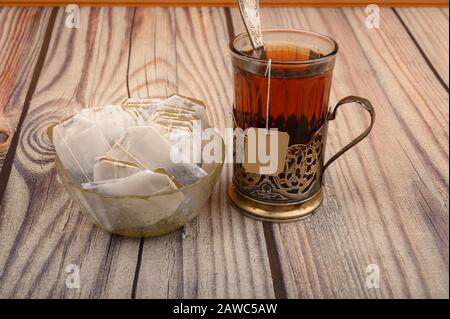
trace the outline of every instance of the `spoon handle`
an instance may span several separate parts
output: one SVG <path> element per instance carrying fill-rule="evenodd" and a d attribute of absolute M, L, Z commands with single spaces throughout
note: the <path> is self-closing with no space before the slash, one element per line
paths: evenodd
<path fill-rule="evenodd" d="M 259 9 L 259 0 L 238 0 L 241 16 L 243 20 L 245 26 L 250 39 L 251 44 L 254 50 L 258 51 L 264 47 L 261 29 Z"/>

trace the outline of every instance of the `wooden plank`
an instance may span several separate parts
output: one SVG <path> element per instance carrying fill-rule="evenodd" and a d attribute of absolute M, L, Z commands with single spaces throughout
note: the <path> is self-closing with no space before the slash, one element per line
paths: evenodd
<path fill-rule="evenodd" d="M 396 11 L 418 45 L 429 60 L 444 83 L 448 88 L 449 80 L 449 30 L 448 26 L 449 22 L 448 12 L 448 8 L 398 8 Z"/>
<path fill-rule="evenodd" d="M 179 231 L 164 237 L 142 241 L 112 236 L 96 228 L 84 219 L 57 181 L 52 162 L 53 150 L 44 136 L 47 127 L 80 107 L 119 102 L 127 95 L 127 80 L 132 96 L 158 96 L 172 90 L 201 97 L 209 104 L 208 113 L 214 125 L 222 129 L 231 125 L 227 110 L 231 104 L 231 77 L 226 55 L 227 45 L 224 11 L 216 9 L 137 9 L 134 26 L 132 9 L 95 9 L 83 8 L 81 30 L 65 29 L 63 9 L 59 11 L 52 33 L 52 38 L 23 129 L 0 211 L 0 297 L 270 297 L 274 294 L 262 224 L 240 216 L 227 205 L 225 190 L 232 170 L 228 167 L 210 202 L 200 217 Z M 448 297 L 448 95 L 423 59 L 392 11 L 382 10 L 383 26 L 381 30 L 365 30 L 363 10 L 340 10 L 285 9 L 265 12 L 273 26 L 292 26 L 312 29 L 333 35 L 341 45 L 341 54 L 336 71 L 332 101 L 350 92 L 368 96 L 377 107 L 378 121 L 371 138 L 346 155 L 331 168 L 326 181 L 328 197 L 322 212 L 307 221 L 294 224 L 268 226 L 275 238 L 276 252 L 281 258 L 281 274 L 271 274 L 282 280 L 281 287 L 289 297 L 409 297 Z M 330 127 L 330 155 L 362 128 L 364 117 L 356 113 L 348 120 L 349 111 L 343 111 L 336 124 Z M 368 289 L 364 286 L 365 268 L 368 263 L 380 264 L 382 289 Z M 81 288 L 72 290 L 65 287 L 65 266 L 73 263 L 81 266 Z M 133 34 L 128 74 L 129 34 Z M 233 12 L 236 30 L 240 29 L 238 16 Z"/>
<path fill-rule="evenodd" d="M 66 17 L 63 8 L 58 11 L 45 60 L 21 135 L 9 180 L 1 203 L 0 216 L 0 296 L 4 297 L 73 298 L 123 297 L 128 299 L 131 295 L 139 244 L 139 240 L 114 236 L 93 226 L 80 212 L 58 181 L 54 167 L 54 150 L 46 136 L 46 128 L 82 107 L 118 103 L 127 97 L 126 87 L 129 39 L 133 8 L 97 9 L 83 8 L 80 15 L 81 25 L 79 29 L 70 29 L 64 26 Z M 66 268 L 71 263 L 79 266 L 81 276 L 79 289 L 68 289 L 65 284 L 67 275 Z"/>
<path fill-rule="evenodd" d="M 236 0 L 169 0 L 165 1 L 159 0 L 78 0 L 74 1 L 70 0 L 0 0 L 0 5 L 29 5 L 52 6 L 71 4 L 78 4 L 91 6 L 100 5 L 121 5 L 136 6 L 140 5 L 147 6 L 236 6 Z M 377 4 L 387 6 L 448 6 L 448 2 L 444 0 L 358 0 L 272 0 L 260 0 L 260 3 L 264 6 L 350 6 L 358 6 L 372 4 Z"/>
<path fill-rule="evenodd" d="M 274 224 L 270 227 L 274 234 L 277 252 L 280 257 L 282 287 L 288 297 L 433 297 L 448 298 L 448 94 L 431 70 L 391 9 L 381 10 L 382 24 L 381 29 L 366 29 L 363 8 L 349 9 L 274 9 L 261 11 L 264 28 L 289 27 L 312 30 L 331 35 L 340 44 L 340 53 L 336 65 L 331 99 L 333 103 L 345 95 L 356 94 L 369 98 L 376 108 L 377 121 L 369 138 L 338 160 L 328 171 L 325 182 L 326 199 L 322 208 L 316 215 L 302 222 L 287 224 Z M 358 111 L 352 112 L 349 105 L 329 128 L 328 158 L 367 125 L 367 116 Z M 377 263 L 380 269 L 381 288 L 377 289 L 366 288 L 366 266 Z M 236 9 L 232 13 L 235 31 L 244 30 Z"/>
<path fill-rule="evenodd" d="M 198 218 L 186 225 L 184 229 L 161 238 L 145 240 L 137 286 L 136 297 L 177 298 L 234 298 L 273 297 L 273 290 L 263 231 L 261 223 L 244 217 L 231 210 L 227 200 L 227 188 L 231 175 L 231 166 L 225 166 L 221 179 L 214 191 L 208 206 L 202 209 Z M 230 117 L 232 86 L 228 57 L 228 40 L 225 11 L 217 8 L 172 8 L 168 10 L 139 8 L 136 12 L 136 17 L 130 65 L 137 64 L 138 73 L 130 70 L 130 84 L 140 86 L 139 95 L 146 95 L 146 88 L 141 85 L 147 79 L 150 96 L 176 92 L 201 99 L 207 103 L 207 113 L 212 125 L 222 131 L 226 127 L 232 127 L 232 122 Z"/>
<path fill-rule="evenodd" d="M 135 12 L 130 52 L 130 66 L 128 75 L 129 79 L 131 97 L 137 98 L 158 97 L 163 98 L 171 93 L 176 92 L 177 78 L 176 70 L 177 66 L 175 47 L 175 40 L 173 34 L 173 22 L 171 18 L 171 13 L 168 9 L 154 8 L 137 8 Z M 180 229 L 165 236 L 143 240 L 140 249 L 140 265 L 137 270 L 135 290 L 132 295 L 137 298 L 177 298 L 182 296 L 182 246 L 181 239 L 183 230 Z"/>
<path fill-rule="evenodd" d="M 51 9 L 25 8 L 0 8 L 0 45 L 2 49 L 0 52 L 0 171 L 21 115 L 36 64 L 38 60 L 38 54 L 42 44 Z"/>

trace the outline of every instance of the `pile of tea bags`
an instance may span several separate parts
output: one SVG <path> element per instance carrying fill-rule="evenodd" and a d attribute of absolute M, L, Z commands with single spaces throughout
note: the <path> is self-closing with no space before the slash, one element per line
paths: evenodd
<path fill-rule="evenodd" d="M 112 105 L 96 108 L 83 109 L 77 114 L 57 125 L 53 129 L 53 142 L 59 159 L 72 180 L 82 185 L 84 189 L 94 190 L 106 195 L 126 195 L 147 196 L 175 189 L 195 182 L 206 174 L 201 165 L 187 159 L 175 163 L 171 157 L 174 133 L 181 138 L 192 140 L 194 121 L 199 121 L 202 129 L 209 126 L 204 106 L 198 101 L 178 95 L 173 95 L 165 100 L 127 100 L 121 106 Z M 178 155 L 183 158 L 184 154 L 180 150 Z"/>

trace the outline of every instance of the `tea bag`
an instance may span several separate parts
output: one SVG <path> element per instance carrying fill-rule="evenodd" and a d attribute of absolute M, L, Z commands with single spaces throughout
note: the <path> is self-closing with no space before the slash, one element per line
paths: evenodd
<path fill-rule="evenodd" d="M 143 126 L 147 125 L 147 122 L 150 118 L 148 114 L 146 112 L 139 108 L 131 107 L 127 107 L 126 109 L 125 107 L 125 112 L 130 116 L 133 122 L 134 126 Z"/>
<path fill-rule="evenodd" d="M 148 225 L 154 225 L 175 213 L 179 209 L 184 207 L 183 202 L 186 200 L 184 191 L 172 191 L 177 189 L 168 176 L 160 173 L 145 170 L 127 177 L 105 181 L 83 184 L 82 187 L 87 190 L 92 190 L 107 196 L 121 196 L 117 198 L 100 197 L 87 191 L 85 198 L 89 199 L 88 204 L 95 208 L 96 215 L 102 217 L 102 224 L 110 226 L 110 230 L 126 228 L 139 229 Z M 143 199 L 135 196 L 145 196 Z"/>
<path fill-rule="evenodd" d="M 186 129 L 190 132 L 192 133 L 194 125 L 194 123 L 188 120 L 186 120 L 179 118 L 162 117 L 158 117 L 151 120 L 155 123 L 171 128 L 181 128 Z"/>
<path fill-rule="evenodd" d="M 107 156 L 115 158 L 122 161 L 131 162 L 135 164 L 142 169 L 147 169 L 154 170 L 160 168 L 164 168 L 172 175 L 183 185 L 188 185 L 193 183 L 202 177 L 207 173 L 200 167 L 190 161 L 185 154 L 178 152 L 177 148 L 172 148 L 170 142 L 151 126 L 138 126 L 129 128 L 121 139 L 107 152 Z"/>
<path fill-rule="evenodd" d="M 173 133 L 180 134 L 184 134 L 188 135 L 192 134 L 192 130 L 189 127 L 185 126 L 171 126 L 166 124 L 158 123 L 151 123 L 149 126 L 153 128 L 156 131 L 162 136 L 168 140 L 170 140 L 170 134 Z"/>
<path fill-rule="evenodd" d="M 152 104 L 147 108 L 147 111 L 150 115 L 152 120 L 157 122 L 162 119 L 169 120 L 174 120 L 190 122 L 191 126 L 194 120 L 200 120 L 202 129 L 209 127 L 209 123 L 206 114 L 205 107 L 200 104 L 196 103 L 187 97 L 183 97 L 179 95 L 173 95 L 165 100 L 161 102 Z"/>
<path fill-rule="evenodd" d="M 69 173 L 71 177 L 80 182 L 85 182 L 93 180 L 93 165 L 97 156 L 104 155 L 109 148 L 123 135 L 126 129 L 134 124 L 131 118 L 120 106 L 108 105 L 104 107 L 83 109 L 77 114 L 61 124 L 54 127 L 53 132 L 55 148 L 59 157 Z"/>
<path fill-rule="evenodd" d="M 169 139 L 173 147 L 174 143 L 180 147 L 184 144 L 183 139 L 186 141 L 190 140 L 192 153 L 186 156 L 194 162 L 200 164 L 201 160 L 201 153 L 202 145 L 201 132 L 209 126 L 206 115 L 204 106 L 198 102 L 189 98 L 177 95 L 173 95 L 166 100 L 159 103 L 155 103 L 150 105 L 147 110 L 151 115 L 151 121 L 167 129 L 162 131 L 159 126 L 159 132 L 162 132 L 163 136 Z M 191 136 L 187 138 L 182 136 L 181 131 L 190 132 Z"/>
<path fill-rule="evenodd" d="M 192 163 L 201 164 L 202 141 L 200 137 L 197 137 L 192 134 L 192 130 L 186 126 L 175 126 L 165 125 L 157 123 L 150 124 L 150 126 L 163 137 L 167 140 L 171 147 L 172 153 L 180 153 L 178 154 L 186 153 L 185 156 L 186 160 L 190 159 Z"/>
<path fill-rule="evenodd" d="M 178 189 L 172 181 L 167 175 L 148 170 L 144 170 L 134 174 L 123 178 L 119 178 L 95 182 L 81 184 L 83 188 L 89 190 L 94 190 L 105 195 L 122 196 L 130 195 L 139 196 L 148 196 L 163 192 Z"/>
<path fill-rule="evenodd" d="M 146 125 L 150 119 L 150 115 L 148 110 L 152 105 L 156 105 L 162 101 L 159 99 L 141 99 L 137 100 L 132 98 L 130 98 L 123 102 L 122 106 L 124 110 L 130 114 L 134 121 L 136 125 L 141 126 Z"/>
<path fill-rule="evenodd" d="M 96 162 L 93 169 L 93 178 L 95 182 L 99 181 L 111 179 L 122 178 L 133 175 L 141 171 L 141 169 L 135 165 L 131 163 L 123 162 L 113 158 L 104 157 L 96 158 Z"/>
<path fill-rule="evenodd" d="M 194 100 L 178 95 L 174 95 L 165 100 L 135 100 L 129 99 L 120 106 L 115 105 L 81 110 L 78 114 L 54 128 L 54 142 L 56 150 L 64 166 L 75 181 L 82 182 L 95 182 L 111 179 L 118 179 L 132 176 L 143 170 L 164 169 L 182 185 L 188 185 L 206 175 L 205 171 L 193 162 L 200 162 L 201 157 L 196 153 L 201 153 L 201 139 L 194 138 L 198 134 L 194 134 L 196 121 L 200 120 L 203 128 L 208 125 L 204 106 Z M 190 150 L 195 150 L 197 157 L 190 154 Z M 195 145 L 186 149 L 184 145 Z"/>
<path fill-rule="evenodd" d="M 63 136 L 73 136 L 91 127 L 95 124 L 92 120 L 85 117 L 80 116 L 77 114 L 64 121 L 57 126 L 54 127 L 58 127 Z"/>
<path fill-rule="evenodd" d="M 77 115 L 54 127 L 53 130 L 53 142 L 57 153 L 63 165 L 71 178 L 78 182 L 88 182 L 93 180 L 93 167 L 96 157 L 100 156 L 106 153 L 110 147 L 110 144 L 103 134 L 99 127 L 92 121 Z"/>
<path fill-rule="evenodd" d="M 114 105 L 107 105 L 107 106 L 96 108 L 90 108 L 82 109 L 75 117 L 83 117 L 92 121 L 99 127 L 102 133 L 111 146 L 120 138 L 122 137 L 126 129 L 131 126 L 138 125 L 131 115 L 123 110 L 120 106 Z"/>
<path fill-rule="evenodd" d="M 183 110 L 185 109 L 169 106 L 162 104 L 160 104 L 154 107 L 153 107 L 147 111 L 150 115 L 151 121 L 156 121 L 160 119 L 171 120 L 182 120 L 192 124 L 196 120 L 200 120 L 200 118 L 197 118 L 194 112 L 190 110 Z"/>
<path fill-rule="evenodd" d="M 151 117 L 150 118 L 155 121 L 156 120 L 160 119 L 173 120 L 182 120 L 191 123 L 196 120 L 201 120 L 195 116 L 192 112 L 181 109 L 174 108 L 162 105 L 160 108 L 151 113 Z"/>
<path fill-rule="evenodd" d="M 158 98 L 152 98 L 142 99 L 128 98 L 122 103 L 122 107 L 126 108 L 128 107 L 143 108 L 147 108 L 156 103 L 158 103 L 162 101 L 162 99 Z"/>

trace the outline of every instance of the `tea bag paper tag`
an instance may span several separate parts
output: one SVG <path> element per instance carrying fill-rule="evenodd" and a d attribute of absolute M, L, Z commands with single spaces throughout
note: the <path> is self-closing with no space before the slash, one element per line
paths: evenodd
<path fill-rule="evenodd" d="M 289 142 L 289 135 L 287 132 L 283 132 L 276 130 L 269 130 L 262 128 L 248 128 L 246 136 L 244 140 L 244 151 L 243 166 L 246 172 L 251 173 L 267 175 L 271 176 L 278 175 L 284 168 Z"/>

